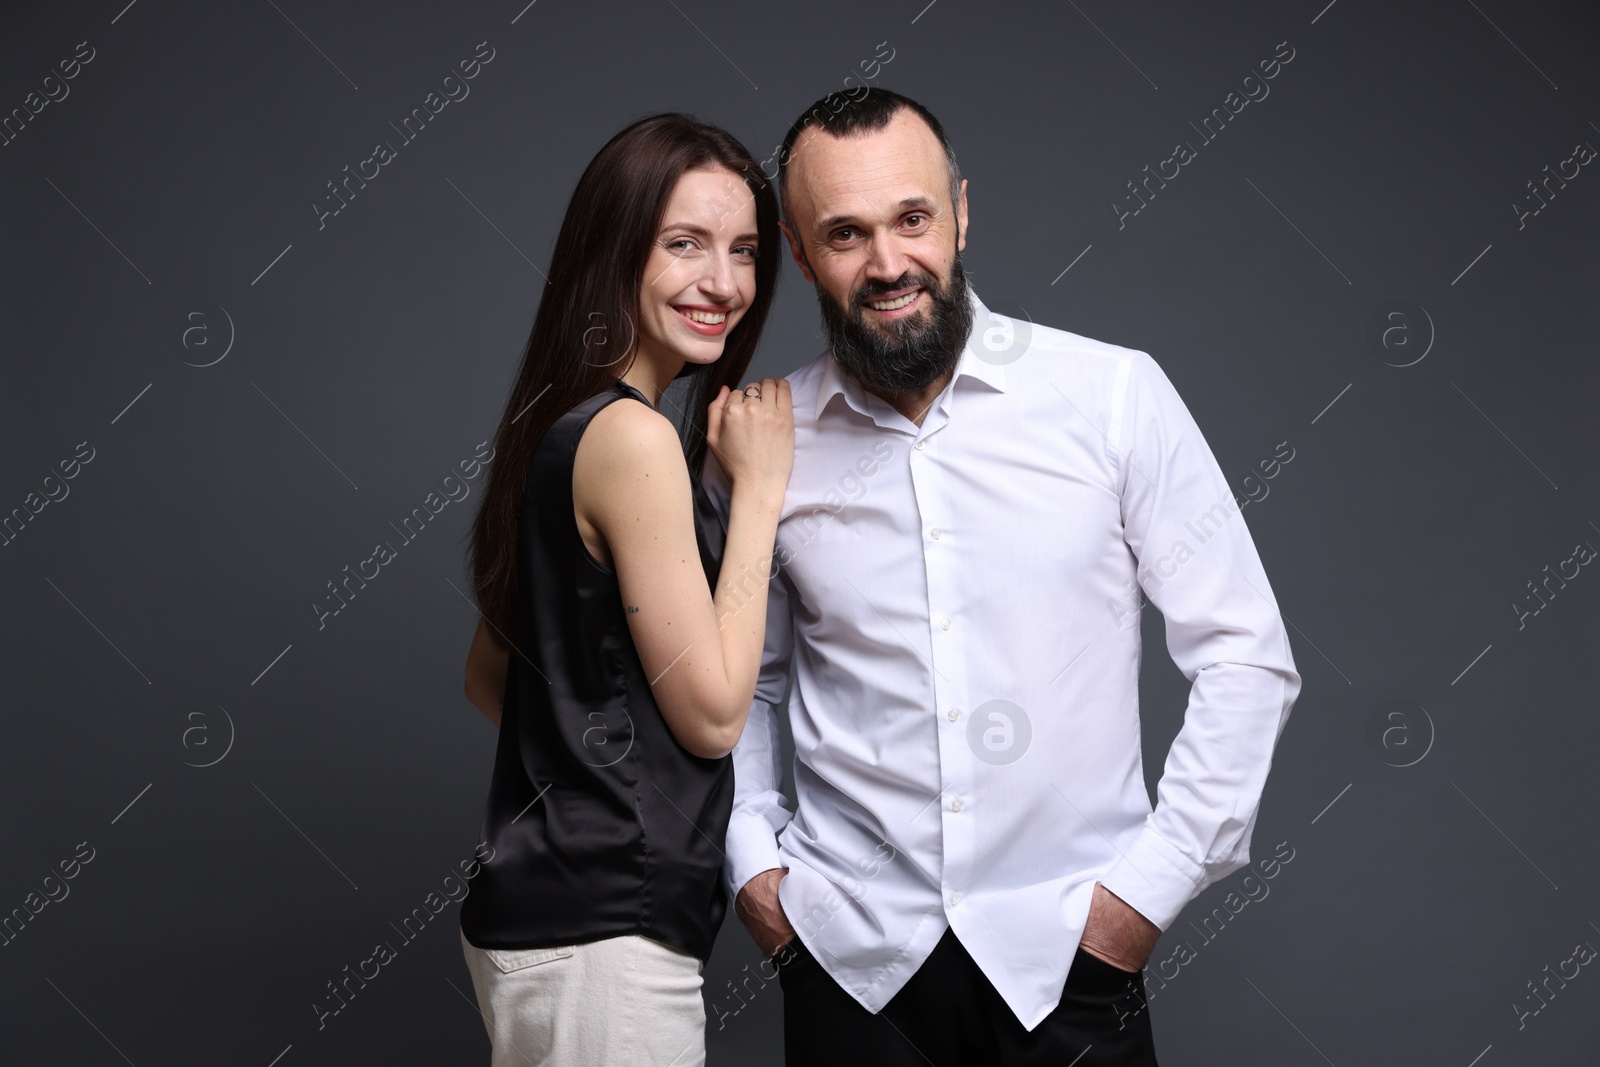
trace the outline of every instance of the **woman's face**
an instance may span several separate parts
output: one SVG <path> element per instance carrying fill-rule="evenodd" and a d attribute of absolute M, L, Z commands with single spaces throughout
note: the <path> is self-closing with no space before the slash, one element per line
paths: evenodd
<path fill-rule="evenodd" d="M 645 353 L 656 358 L 703 364 L 715 362 L 722 354 L 726 337 L 754 300 L 756 284 L 757 221 L 753 197 L 741 177 L 729 169 L 720 167 L 688 171 L 680 177 L 670 198 L 646 264 L 640 295 L 640 341 Z"/>

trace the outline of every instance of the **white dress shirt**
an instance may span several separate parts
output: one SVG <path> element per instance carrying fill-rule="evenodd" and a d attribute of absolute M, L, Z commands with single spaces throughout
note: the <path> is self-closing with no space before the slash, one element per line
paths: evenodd
<path fill-rule="evenodd" d="M 767 631 L 762 670 L 747 724 L 733 753 L 737 792 L 726 840 L 726 883 L 732 895 L 762 870 L 787 867 L 778 897 L 799 938 L 836 981 L 869 1011 L 878 1012 L 920 967 L 948 926 L 1028 1030 L 1057 1006 L 1098 882 L 1164 930 L 1204 887 L 1244 866 L 1271 755 L 1301 685 L 1276 602 L 1228 482 L 1175 388 L 1149 354 L 989 312 L 974 295 L 975 324 L 952 379 L 918 426 L 846 377 L 827 352 L 791 375 L 796 448 L 770 576 Z M 1163 615 L 1171 659 L 1192 684 L 1183 725 L 1167 757 L 1153 813 L 1142 770 L 1139 713 L 1141 590 Z M 791 677 L 795 800 L 782 795 L 778 714 Z M 718 463 L 708 460 L 703 482 L 726 520 L 730 486 Z"/>

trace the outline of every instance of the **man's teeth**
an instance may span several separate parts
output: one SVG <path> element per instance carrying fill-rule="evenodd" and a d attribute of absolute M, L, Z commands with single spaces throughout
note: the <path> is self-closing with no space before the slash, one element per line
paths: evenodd
<path fill-rule="evenodd" d="M 889 311 L 901 308 L 911 303 L 921 290 L 917 290 L 892 300 L 880 301 L 869 301 L 868 306 L 880 311 Z"/>
<path fill-rule="evenodd" d="M 728 316 L 725 312 L 710 312 L 693 309 L 679 309 L 681 313 L 693 321 L 705 324 L 722 324 Z"/>

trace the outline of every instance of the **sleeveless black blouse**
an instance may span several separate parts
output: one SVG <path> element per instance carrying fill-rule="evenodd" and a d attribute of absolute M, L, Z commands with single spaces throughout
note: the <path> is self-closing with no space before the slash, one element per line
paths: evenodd
<path fill-rule="evenodd" d="M 689 753 L 672 735 L 656 704 L 631 638 L 615 573 L 593 557 L 582 541 L 574 514 L 572 479 L 576 447 L 591 419 L 604 405 L 630 397 L 649 404 L 641 392 L 621 381 L 563 414 L 541 440 L 527 470 L 520 527 L 520 649 L 511 650 L 498 743 L 481 836 L 494 850 L 474 879 L 461 908 L 461 930 L 471 945 L 494 949 L 540 948 L 583 943 L 631 933 L 647 936 L 706 960 L 726 911 L 727 899 L 720 874 L 734 787 L 731 756 L 711 760 Z M 710 591 L 715 591 L 725 533 L 697 473 L 691 471 L 697 540 Z"/>

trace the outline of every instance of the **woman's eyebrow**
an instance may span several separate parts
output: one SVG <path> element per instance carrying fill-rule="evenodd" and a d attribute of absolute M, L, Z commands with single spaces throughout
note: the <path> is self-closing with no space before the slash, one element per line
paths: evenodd
<path fill-rule="evenodd" d="M 668 223 L 661 228 L 661 232 L 675 231 L 687 233 L 707 240 L 715 236 L 712 231 L 698 224 L 683 222 L 681 223 Z M 748 232 L 733 238 L 737 241 L 752 243 L 758 241 L 758 235 L 754 232 Z"/>

